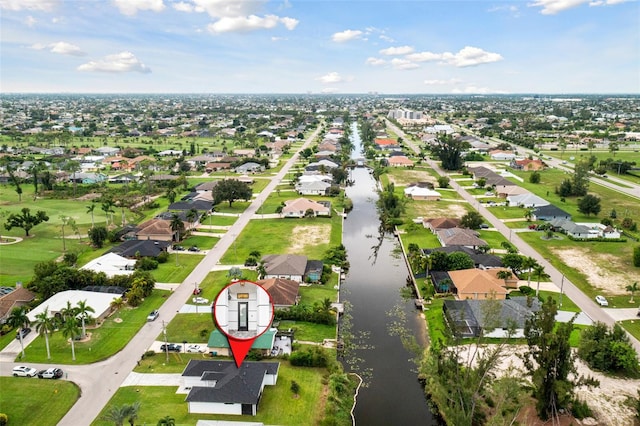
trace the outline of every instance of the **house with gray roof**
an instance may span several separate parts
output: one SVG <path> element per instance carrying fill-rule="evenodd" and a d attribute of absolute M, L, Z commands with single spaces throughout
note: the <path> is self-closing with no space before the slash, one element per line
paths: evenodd
<path fill-rule="evenodd" d="M 551 204 L 545 206 L 541 206 L 533 208 L 533 212 L 532 221 L 541 220 L 550 221 L 554 219 L 562 219 L 571 220 L 571 215 L 558 207 Z"/>
<path fill-rule="evenodd" d="M 550 203 L 546 200 L 536 195 L 529 192 L 529 193 L 520 194 L 507 196 L 506 198 L 510 206 L 518 206 L 526 208 L 531 208 L 541 206 L 549 205 Z"/>
<path fill-rule="evenodd" d="M 524 338 L 524 328 L 526 320 L 541 308 L 540 302 L 536 298 L 514 297 L 509 299 L 499 300 L 477 300 L 473 299 L 459 300 L 445 300 L 443 306 L 444 316 L 451 330 L 462 337 L 478 337 L 482 331 L 484 337 L 505 338 L 503 337 Z M 499 313 L 499 318 L 491 318 L 487 313 L 497 311 L 492 308 L 492 304 L 498 304 L 500 308 Z M 507 334 L 511 327 L 512 335 Z"/>
<path fill-rule="evenodd" d="M 315 282 L 320 280 L 323 267 L 323 262 L 315 260 L 309 260 L 306 256 L 290 254 L 285 254 L 281 255 L 266 255 L 261 258 L 264 263 L 265 273 L 262 279 L 264 280 L 272 278 L 280 278 L 293 280 L 298 282 L 309 281 Z"/>
<path fill-rule="evenodd" d="M 464 246 L 475 249 L 481 246 L 488 245 L 485 241 L 479 238 L 477 232 L 466 228 L 450 228 L 448 229 L 437 229 L 435 232 L 442 246 L 449 246 L 453 245 L 460 246 Z"/>
<path fill-rule="evenodd" d="M 190 389 L 186 399 L 189 413 L 240 415 L 257 415 L 258 406 L 265 387 L 276 385 L 279 371 L 280 364 L 276 362 L 257 362 L 245 361 L 238 368 L 233 360 L 207 360 L 191 359 L 182 374 L 185 388 Z"/>
<path fill-rule="evenodd" d="M 261 172 L 265 170 L 265 167 L 261 164 L 254 162 L 248 162 L 239 166 L 234 169 L 236 173 L 248 174 L 249 173 L 257 173 Z"/>

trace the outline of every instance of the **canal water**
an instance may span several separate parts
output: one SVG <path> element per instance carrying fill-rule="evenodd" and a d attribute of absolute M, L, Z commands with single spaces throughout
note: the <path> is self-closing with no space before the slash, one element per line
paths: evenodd
<path fill-rule="evenodd" d="M 394 331 L 399 320 L 408 334 L 415 336 L 418 342 L 424 344 L 425 324 L 411 298 L 406 299 L 401 296 L 401 289 L 406 286 L 406 281 L 409 271 L 400 252 L 398 242 L 392 234 L 380 234 L 378 216 L 375 203 L 377 199 L 376 183 L 367 168 L 354 168 L 349 178 L 355 183 L 347 188 L 347 195 L 353 202 L 353 209 L 345 220 L 343 230 L 343 243 L 347 250 L 350 269 L 343 282 L 340 292 L 341 300 L 348 303 L 351 319 L 350 334 L 360 340 L 361 348 L 355 351 L 357 362 L 350 371 L 362 372 L 366 386 L 360 389 L 355 409 L 356 424 L 368 426 L 383 425 L 435 425 L 427 404 L 423 389 L 417 378 L 417 368 L 412 360 L 413 354 L 403 347 L 400 336 Z M 351 139 L 356 146 L 353 157 L 361 157 L 361 145 L 357 127 L 353 123 Z"/>

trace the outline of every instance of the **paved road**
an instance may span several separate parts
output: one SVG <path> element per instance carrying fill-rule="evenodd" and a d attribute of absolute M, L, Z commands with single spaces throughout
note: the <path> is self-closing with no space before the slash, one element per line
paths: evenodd
<path fill-rule="evenodd" d="M 542 265 L 552 281 L 586 314 L 595 322 L 601 322 L 611 326 L 616 322 L 610 311 L 603 309 L 581 291 L 546 259 L 537 252 L 525 242 L 514 232 L 488 210 L 475 198 L 465 191 L 456 181 L 452 180 L 450 184 L 462 197 L 491 223 L 495 229 L 503 234 L 523 255 L 532 257 Z M 418 154 L 419 149 L 404 133 L 404 132 L 388 120 L 387 125 L 397 134 Z M 447 175 L 433 159 L 426 162 L 440 175 Z M 636 351 L 640 354 L 640 341 L 627 333 Z"/>
<path fill-rule="evenodd" d="M 81 397 L 60 422 L 58 426 L 75 426 L 91 424 L 137 364 L 143 354 L 156 340 L 163 330 L 163 325 L 171 321 L 189 299 L 196 284 L 200 284 L 217 264 L 222 256 L 231 246 L 236 238 L 256 213 L 262 204 L 299 158 L 297 152 L 271 180 L 264 190 L 257 196 L 249 207 L 238 218 L 213 248 L 207 252 L 203 259 L 181 285 L 177 287 L 159 310 L 160 316 L 156 321 L 147 323 L 123 350 L 106 360 L 95 364 L 78 366 L 70 365 L 55 365 L 67 373 L 67 379 L 75 382 L 81 389 Z M 12 368 L 20 363 L 12 362 L 18 354 L 12 342 L 7 350 L 0 354 L 0 375 L 11 375 Z M 322 129 L 320 125 L 305 142 L 299 151 L 311 145 Z M 36 368 L 50 367 L 52 364 L 40 365 L 28 363 Z M 30 334 L 30 339 L 36 338 Z"/>

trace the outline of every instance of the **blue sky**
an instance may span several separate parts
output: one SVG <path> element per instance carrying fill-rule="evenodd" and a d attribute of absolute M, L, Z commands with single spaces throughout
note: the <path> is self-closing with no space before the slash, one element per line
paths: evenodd
<path fill-rule="evenodd" d="M 633 0 L 550 0 L 508 1 L 352 0 L 346 1 L 314 0 L 0 0 L 0 92 L 143 93 L 419 93 L 433 94 L 470 93 L 640 93 L 640 2 Z"/>

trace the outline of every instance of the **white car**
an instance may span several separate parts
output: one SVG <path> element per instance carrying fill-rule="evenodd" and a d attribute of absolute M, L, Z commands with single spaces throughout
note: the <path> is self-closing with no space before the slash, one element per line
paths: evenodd
<path fill-rule="evenodd" d="M 193 303 L 200 304 L 207 304 L 209 303 L 209 299 L 208 299 L 201 297 L 193 297 L 192 299 Z"/>
<path fill-rule="evenodd" d="M 608 306 L 608 302 L 606 298 L 604 296 L 598 295 L 595 297 L 595 301 L 601 306 Z"/>
<path fill-rule="evenodd" d="M 199 345 L 194 345 L 188 345 L 186 349 L 186 352 L 191 353 L 203 353 L 207 350 L 205 348 Z"/>
<path fill-rule="evenodd" d="M 38 373 L 37 369 L 25 366 L 18 366 L 14 367 L 12 372 L 15 377 L 19 376 L 26 377 L 34 377 Z"/>
<path fill-rule="evenodd" d="M 150 312 L 147 318 L 147 321 L 154 321 L 159 317 L 159 313 L 158 310 L 153 310 L 155 311 Z"/>

